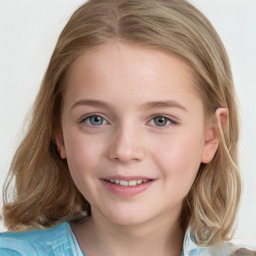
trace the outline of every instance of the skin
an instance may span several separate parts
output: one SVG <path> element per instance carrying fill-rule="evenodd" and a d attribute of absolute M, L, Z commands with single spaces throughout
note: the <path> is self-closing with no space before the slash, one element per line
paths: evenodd
<path fill-rule="evenodd" d="M 104 255 L 108 256 L 145 255 L 180 255 L 182 248 L 184 234 L 180 227 L 180 217 L 183 200 L 191 188 L 201 162 L 207 163 L 212 160 L 219 143 L 215 131 L 216 122 L 205 119 L 202 101 L 194 89 L 195 83 L 192 73 L 184 61 L 175 55 L 158 50 L 114 41 L 98 47 L 81 55 L 71 67 L 64 96 L 61 128 L 55 135 L 62 159 L 66 157 L 72 178 L 77 187 L 91 205 L 92 215 L 87 222 L 72 227 L 81 248 L 88 256 Z M 130 196 L 120 195 L 112 192 L 104 185 L 103 178 L 117 175 L 127 178 L 138 175 L 154 180 L 144 192 Z M 99 126 L 92 122 L 90 115 L 97 115 L 102 122 Z M 227 115 L 225 110 L 218 110 L 217 118 L 225 120 Z M 157 122 L 156 116 L 160 116 L 163 126 Z M 162 102 L 157 104 L 151 102 Z"/>

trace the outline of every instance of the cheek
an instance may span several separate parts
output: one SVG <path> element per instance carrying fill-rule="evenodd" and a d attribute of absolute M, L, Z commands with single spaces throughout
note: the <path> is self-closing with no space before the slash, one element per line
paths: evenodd
<path fill-rule="evenodd" d="M 95 177 L 97 177 L 97 171 L 101 162 L 103 152 L 102 145 L 97 139 L 93 140 L 90 138 L 89 140 L 87 136 L 82 135 L 78 136 L 76 133 L 73 137 L 69 135 L 65 141 L 65 145 L 67 157 L 67 161 L 70 173 L 71 176 L 76 186 L 81 193 L 87 201 L 91 202 L 92 198 L 91 197 L 92 192 L 97 193 L 95 185 Z"/>
<path fill-rule="evenodd" d="M 153 154 L 155 162 L 160 169 L 163 176 L 167 177 L 168 180 L 171 180 L 174 186 L 179 186 L 183 185 L 190 189 L 193 183 L 198 171 L 199 167 L 201 163 L 201 156 L 203 145 L 203 136 L 199 133 L 183 132 L 180 136 L 177 133 L 175 136 L 171 136 L 167 137 L 160 141 L 155 145 Z"/>
<path fill-rule="evenodd" d="M 70 172 L 72 176 L 79 176 L 79 178 L 85 176 L 89 173 L 93 172 L 97 169 L 97 165 L 100 161 L 101 156 L 102 158 L 103 152 L 102 144 L 99 138 L 95 137 L 94 139 L 85 135 L 70 134 L 65 140 L 65 147 L 67 156 L 67 160 L 69 167 Z"/>

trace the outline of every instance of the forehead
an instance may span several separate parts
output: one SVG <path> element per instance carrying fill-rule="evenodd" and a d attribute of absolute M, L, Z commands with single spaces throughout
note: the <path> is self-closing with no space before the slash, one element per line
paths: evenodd
<path fill-rule="evenodd" d="M 68 73 L 66 95 L 78 94 L 83 95 L 92 93 L 98 97 L 103 93 L 105 98 L 114 94 L 129 97 L 129 95 L 142 94 L 146 100 L 146 96 L 164 97 L 167 101 L 169 97 L 175 97 L 175 95 L 184 95 L 185 100 L 185 92 L 194 96 L 192 97 L 198 97 L 195 88 L 195 79 L 192 70 L 182 58 L 174 54 L 162 50 L 115 41 L 97 47 L 83 53 L 72 65 Z"/>

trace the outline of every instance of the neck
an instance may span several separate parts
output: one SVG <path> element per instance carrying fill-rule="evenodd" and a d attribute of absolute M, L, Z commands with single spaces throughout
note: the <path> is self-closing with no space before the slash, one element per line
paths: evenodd
<path fill-rule="evenodd" d="M 166 218 L 159 219 L 153 222 L 140 224 L 135 226 L 113 225 L 113 223 L 103 223 L 92 215 L 88 221 L 82 224 L 73 226 L 72 228 L 77 238 L 79 244 L 83 252 L 88 256 L 99 256 L 103 255 L 108 256 L 139 256 L 143 255 L 152 256 L 158 255 L 159 256 L 178 256 L 181 254 L 183 242 L 184 233 L 180 226 L 179 218 L 175 218 L 166 223 Z"/>

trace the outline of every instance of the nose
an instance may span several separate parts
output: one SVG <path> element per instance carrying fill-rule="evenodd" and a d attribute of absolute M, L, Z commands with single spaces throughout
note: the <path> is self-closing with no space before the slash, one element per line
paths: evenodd
<path fill-rule="evenodd" d="M 140 130 L 139 128 L 135 129 L 136 128 L 131 125 L 127 125 L 122 127 L 117 128 L 110 143 L 108 155 L 111 160 L 120 161 L 118 162 L 126 163 L 132 161 L 140 161 L 144 159 L 145 155 L 144 146 L 142 142 L 142 134 L 138 131 Z"/>

